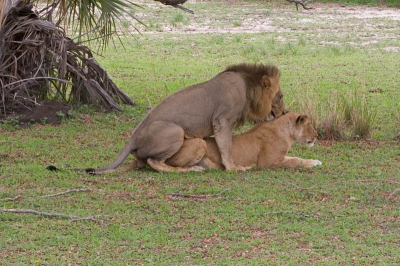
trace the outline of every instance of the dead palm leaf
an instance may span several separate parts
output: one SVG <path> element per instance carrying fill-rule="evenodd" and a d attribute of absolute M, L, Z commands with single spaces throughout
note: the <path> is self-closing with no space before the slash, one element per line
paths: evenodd
<path fill-rule="evenodd" d="M 63 31 L 51 22 L 39 18 L 38 14 L 32 11 L 32 4 L 24 5 L 22 1 L 11 2 L 18 5 L 10 7 L 0 32 L 0 79 L 1 91 L 0 104 L 4 114 L 18 108 L 30 108 L 42 100 L 57 100 L 67 102 L 91 103 L 109 110 L 114 109 L 121 110 L 117 102 L 133 105 L 132 100 L 115 85 L 107 74 L 94 59 L 91 50 L 87 47 L 68 38 Z"/>

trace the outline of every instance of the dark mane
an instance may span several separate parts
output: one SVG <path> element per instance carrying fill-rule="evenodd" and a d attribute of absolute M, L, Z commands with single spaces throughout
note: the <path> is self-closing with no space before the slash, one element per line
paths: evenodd
<path fill-rule="evenodd" d="M 266 75 L 270 78 L 278 77 L 280 76 L 280 72 L 277 67 L 271 65 L 255 64 L 251 64 L 241 63 L 243 64 L 233 65 L 228 67 L 225 71 L 226 72 L 228 71 L 240 73 L 243 77 L 244 78 L 246 83 L 247 89 L 251 89 L 255 87 L 255 86 L 259 86 L 263 76 Z"/>
<path fill-rule="evenodd" d="M 248 115 L 253 118 L 258 119 L 263 119 L 266 117 L 260 117 L 259 114 L 267 106 L 268 109 L 271 109 L 272 98 L 266 100 L 263 95 L 265 95 L 265 90 L 262 90 L 263 86 L 262 85 L 263 76 L 268 76 L 269 78 L 273 78 L 280 77 L 280 72 L 278 68 L 274 66 L 270 65 L 256 64 L 251 64 L 241 63 L 243 64 L 233 65 L 228 67 L 224 72 L 235 72 L 241 75 L 245 82 L 246 86 L 247 101 L 246 106 L 241 116 L 236 123 L 235 126 L 236 127 L 243 125 L 246 119 L 247 114 Z"/>

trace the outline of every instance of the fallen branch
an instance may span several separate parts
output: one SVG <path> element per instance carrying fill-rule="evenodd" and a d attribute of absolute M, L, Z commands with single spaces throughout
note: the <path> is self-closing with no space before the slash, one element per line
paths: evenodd
<path fill-rule="evenodd" d="M 288 2 L 295 3 L 296 5 L 297 12 L 299 10 L 298 5 L 300 5 L 306 10 L 314 9 L 311 7 L 307 7 L 307 4 L 312 0 L 307 0 L 303 2 L 304 1 L 298 0 L 287 0 Z"/>
<path fill-rule="evenodd" d="M 11 213 L 24 214 L 31 214 L 48 217 L 55 218 L 61 218 L 70 219 L 74 221 L 88 220 L 93 221 L 102 221 L 97 219 L 94 216 L 82 217 L 71 215 L 59 213 L 54 213 L 42 212 L 30 209 L 0 209 L 0 213 L 3 212 Z"/>

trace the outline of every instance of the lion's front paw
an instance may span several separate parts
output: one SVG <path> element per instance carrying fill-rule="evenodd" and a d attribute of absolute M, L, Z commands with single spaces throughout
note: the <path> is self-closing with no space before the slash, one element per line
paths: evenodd
<path fill-rule="evenodd" d="M 322 162 L 318 160 L 306 160 L 305 167 L 310 168 L 315 166 L 322 165 Z"/>

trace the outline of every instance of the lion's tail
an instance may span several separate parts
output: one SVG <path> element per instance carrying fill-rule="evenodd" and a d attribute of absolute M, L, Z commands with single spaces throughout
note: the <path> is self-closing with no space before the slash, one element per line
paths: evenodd
<path fill-rule="evenodd" d="M 130 155 L 133 150 L 132 141 L 132 137 L 131 139 L 124 147 L 117 157 L 112 163 L 105 167 L 99 168 L 93 169 L 95 168 L 89 168 L 85 169 L 86 172 L 92 174 L 96 174 L 104 172 L 116 168 L 124 162 L 126 158 Z"/>
<path fill-rule="evenodd" d="M 67 169 L 70 170 L 80 172 L 85 172 L 89 174 L 97 174 L 109 172 L 109 170 L 115 169 L 121 164 L 122 164 L 132 151 L 131 141 L 129 141 L 124 147 L 123 149 L 118 155 L 114 162 L 113 162 L 107 166 L 102 168 L 79 168 Z M 50 165 L 46 167 L 47 170 L 52 171 L 58 171 L 62 170 L 52 165 Z"/>

